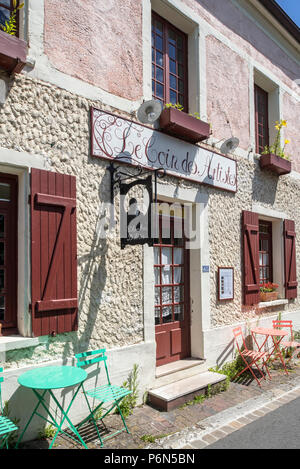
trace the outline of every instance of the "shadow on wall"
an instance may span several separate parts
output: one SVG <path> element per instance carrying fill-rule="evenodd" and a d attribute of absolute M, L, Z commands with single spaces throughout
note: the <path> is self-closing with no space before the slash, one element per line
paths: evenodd
<path fill-rule="evenodd" d="M 77 353 L 88 350 L 90 342 L 96 322 L 97 316 L 101 303 L 103 291 L 105 286 L 107 277 L 106 258 L 108 248 L 106 238 L 99 238 L 98 229 L 98 224 L 101 218 L 101 214 L 99 210 L 95 227 L 93 240 L 91 246 L 90 252 L 82 256 L 78 257 L 78 266 L 84 266 L 81 275 L 80 288 L 78 294 L 78 322 L 80 319 L 80 314 L 83 310 L 84 303 L 89 301 L 89 303 L 85 325 L 83 332 L 79 331 L 73 337 L 71 342 L 66 342 L 63 353 L 63 360 L 66 364 L 68 358 L 73 355 L 71 354 L 70 343 L 75 353 Z M 106 179 L 110 174 L 105 174 L 100 183 L 98 193 L 100 202 L 104 199 L 103 195 L 107 192 L 107 183 Z M 102 256 L 99 263 L 99 256 Z"/>
<path fill-rule="evenodd" d="M 253 201 L 268 205 L 273 206 L 275 202 L 277 193 L 277 188 L 279 180 L 278 176 L 273 174 L 269 171 L 261 171 L 259 165 L 257 163 L 252 180 L 252 193 Z"/>
<path fill-rule="evenodd" d="M 269 59 L 272 64 L 280 68 L 293 81 L 299 78 L 299 70 L 297 74 L 297 64 L 278 48 L 272 40 L 265 34 L 263 30 L 257 27 L 254 22 L 245 15 L 242 10 L 235 6 L 231 0 L 197 0 L 200 6 L 206 10 L 234 33 L 241 37 L 255 48 L 259 52 Z M 295 71 L 292 70 L 294 67 Z"/>

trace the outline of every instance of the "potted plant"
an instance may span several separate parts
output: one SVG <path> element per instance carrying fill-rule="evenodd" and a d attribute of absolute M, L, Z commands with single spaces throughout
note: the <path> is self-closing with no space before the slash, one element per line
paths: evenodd
<path fill-rule="evenodd" d="M 285 140 L 284 148 L 281 148 L 281 131 L 282 127 L 286 127 L 288 123 L 284 120 L 281 120 L 281 122 L 277 121 L 275 127 L 277 129 L 277 133 L 274 144 L 270 146 L 266 146 L 260 157 L 260 166 L 262 170 L 266 169 L 276 173 L 276 174 L 281 175 L 287 174 L 291 172 L 291 162 L 289 156 L 286 154 L 285 149 L 286 145 L 290 143 L 290 140 Z"/>
<path fill-rule="evenodd" d="M 269 282 L 267 283 L 265 283 L 260 286 L 260 300 L 263 302 L 270 301 L 274 301 L 278 299 L 278 292 L 275 290 L 277 289 L 279 285 L 275 283 Z"/>
<path fill-rule="evenodd" d="M 165 105 L 160 117 L 160 127 L 164 132 L 187 141 L 194 144 L 207 139 L 211 133 L 210 128 L 210 124 L 202 121 L 198 113 L 190 114 L 183 112 L 183 106 L 179 104 L 173 104 L 169 103 Z"/>
<path fill-rule="evenodd" d="M 0 24 L 0 69 L 5 71 L 10 74 L 15 73 L 20 73 L 26 63 L 27 49 L 27 43 L 16 36 L 17 30 L 17 13 L 24 5 L 24 3 L 17 5 L 17 0 L 13 0 L 14 9 L 11 14 L 9 20 L 3 25 Z"/>

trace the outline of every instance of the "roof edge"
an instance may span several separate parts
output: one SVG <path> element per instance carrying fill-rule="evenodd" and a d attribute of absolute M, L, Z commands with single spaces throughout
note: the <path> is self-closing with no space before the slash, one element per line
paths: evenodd
<path fill-rule="evenodd" d="M 258 2 L 264 6 L 273 16 L 293 37 L 300 45 L 300 28 L 296 24 L 279 5 L 275 0 L 258 0 Z"/>

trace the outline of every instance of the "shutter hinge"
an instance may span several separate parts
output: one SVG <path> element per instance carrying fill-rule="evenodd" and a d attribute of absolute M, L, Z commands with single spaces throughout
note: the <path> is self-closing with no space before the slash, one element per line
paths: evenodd
<path fill-rule="evenodd" d="M 31 204 L 31 195 L 28 195 L 28 204 Z"/>

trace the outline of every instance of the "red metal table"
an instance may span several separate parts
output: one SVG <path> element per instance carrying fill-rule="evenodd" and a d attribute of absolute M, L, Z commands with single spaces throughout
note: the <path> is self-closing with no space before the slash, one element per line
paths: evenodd
<path fill-rule="evenodd" d="M 251 334 L 255 343 L 258 348 L 258 351 L 262 351 L 263 347 L 267 344 L 269 339 L 272 338 L 273 346 L 271 350 L 272 351 L 268 351 L 268 356 L 267 361 L 270 360 L 271 356 L 275 354 L 278 355 L 287 375 L 289 374 L 286 367 L 285 362 L 280 349 L 280 343 L 283 338 L 289 333 L 284 330 L 270 328 L 260 327 L 255 327 L 251 329 Z M 256 339 L 256 335 L 264 335 L 265 339 L 261 345 L 259 345 Z"/>

